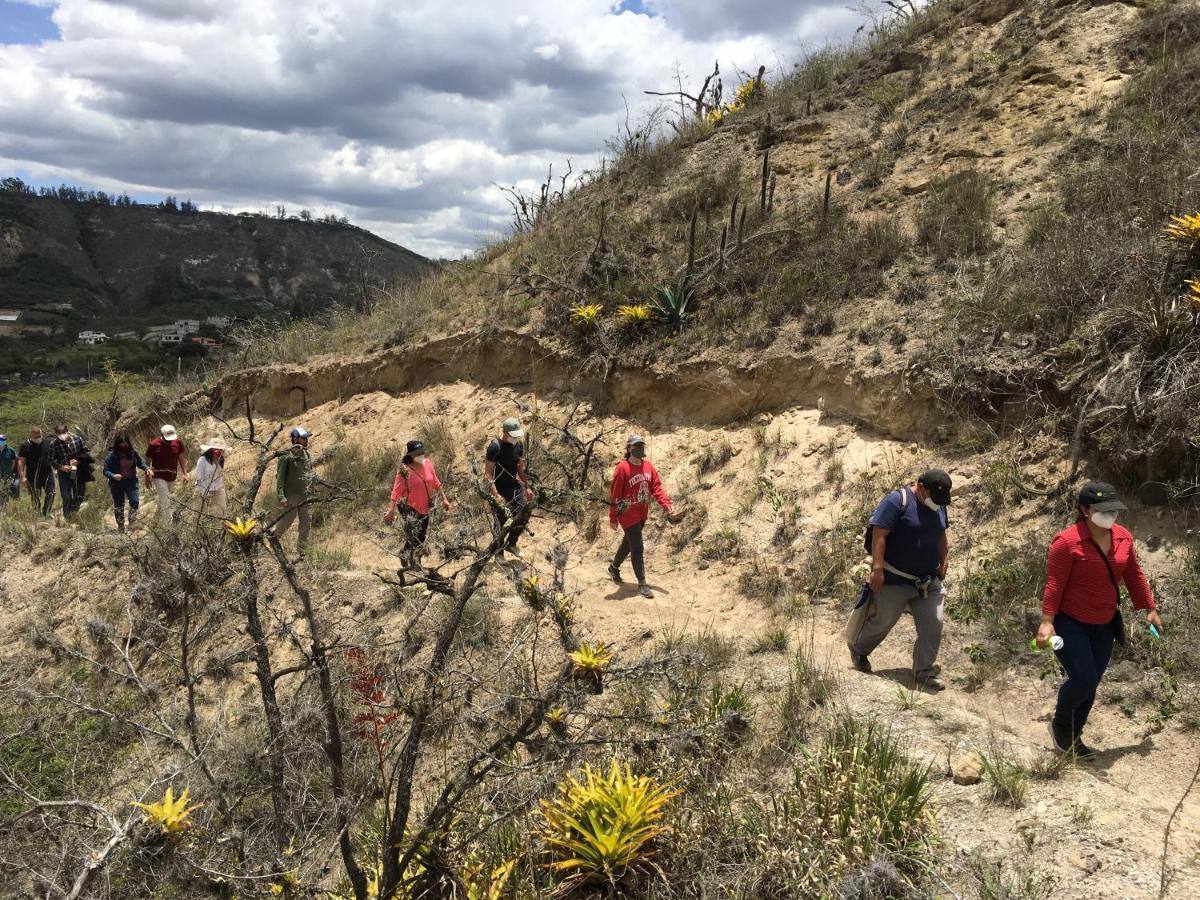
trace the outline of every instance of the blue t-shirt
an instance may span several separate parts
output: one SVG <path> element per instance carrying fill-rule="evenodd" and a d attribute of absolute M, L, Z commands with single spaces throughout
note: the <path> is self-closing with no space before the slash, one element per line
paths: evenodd
<path fill-rule="evenodd" d="M 890 492 L 880 503 L 870 520 L 871 524 L 888 530 L 885 553 L 886 562 L 897 569 L 918 577 L 936 575 L 941 559 L 941 539 L 949 524 L 945 507 L 936 511 L 927 508 L 908 487 L 901 489 L 908 493 L 908 501 L 902 511 L 900 491 Z M 885 569 L 885 584 L 907 584 L 911 583 Z"/>

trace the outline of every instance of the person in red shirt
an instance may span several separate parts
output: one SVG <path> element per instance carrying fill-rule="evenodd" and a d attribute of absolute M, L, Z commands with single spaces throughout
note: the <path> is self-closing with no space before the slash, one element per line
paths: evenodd
<path fill-rule="evenodd" d="M 625 457 L 616 467 L 611 484 L 609 516 L 610 527 L 615 531 L 620 527 L 624 530 L 623 539 L 607 572 L 615 583 L 622 584 L 620 568 L 627 557 L 631 557 L 632 566 L 638 582 L 638 593 L 647 599 L 654 596 L 645 576 L 643 530 L 649 515 L 649 501 L 652 496 L 669 515 L 671 508 L 671 502 L 663 487 L 660 477 L 654 466 L 645 456 L 645 440 L 639 435 L 633 434 L 627 440 Z"/>
<path fill-rule="evenodd" d="M 1068 677 L 1059 690 L 1056 709 L 1049 727 L 1054 747 L 1062 752 L 1072 752 L 1083 759 L 1096 753 L 1082 741 L 1082 733 L 1095 698 L 1097 688 L 1110 659 L 1114 639 L 1124 642 L 1124 625 L 1119 611 L 1120 583 L 1125 583 L 1134 607 L 1146 611 L 1147 625 L 1162 626 L 1148 582 L 1138 561 L 1131 533 L 1115 523 L 1118 511 L 1127 509 L 1114 486 L 1101 482 L 1088 482 L 1078 494 L 1078 521 L 1055 536 L 1050 548 L 1037 644 L 1044 648 L 1056 633 L 1062 640 L 1062 646 L 1055 651 Z"/>
<path fill-rule="evenodd" d="M 418 440 L 412 440 L 407 443 L 402 465 L 395 476 L 389 506 L 384 516 L 384 521 L 389 524 L 395 521 L 398 506 L 402 501 L 405 539 L 401 555 L 402 565 L 406 568 L 418 568 L 427 537 L 432 499 L 435 492 L 439 494 L 443 510 L 449 512 L 452 507 L 422 442 Z"/>
<path fill-rule="evenodd" d="M 175 428 L 169 424 L 161 426 L 160 433 L 161 437 L 150 440 L 145 457 L 150 469 L 146 476 L 148 488 L 153 487 L 156 493 L 158 521 L 162 527 L 171 527 L 174 517 L 170 494 L 172 486 L 176 480 L 187 481 L 188 471 L 185 446 L 178 436 Z"/>

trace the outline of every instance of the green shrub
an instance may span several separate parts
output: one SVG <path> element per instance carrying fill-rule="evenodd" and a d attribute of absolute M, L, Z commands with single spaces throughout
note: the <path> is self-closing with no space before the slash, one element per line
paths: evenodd
<path fill-rule="evenodd" d="M 983 253 L 992 245 L 992 216 L 994 207 L 995 187 L 989 176 L 974 170 L 966 170 L 933 182 L 916 215 L 918 242 L 927 247 L 942 261 Z"/>

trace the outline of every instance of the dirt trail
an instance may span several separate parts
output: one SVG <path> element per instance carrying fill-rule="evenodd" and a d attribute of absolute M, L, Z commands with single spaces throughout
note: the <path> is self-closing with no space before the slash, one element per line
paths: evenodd
<path fill-rule="evenodd" d="M 943 839 L 961 856 L 974 851 L 1015 871 L 1025 866 L 1055 881 L 1055 898 L 1158 897 L 1163 828 L 1192 775 L 1200 740 L 1173 719 L 1154 734 L 1144 699 L 1123 713 L 1113 699 L 1132 686 L 1109 678 L 1102 687 L 1088 735 L 1103 752 L 1095 762 L 1073 766 L 1059 780 L 1033 781 L 1026 807 L 1014 810 L 989 800 L 985 784 L 958 786 L 948 777 L 948 762 L 966 751 L 1000 745 L 1027 763 L 1049 755 L 1046 727 L 1057 679 L 1041 680 L 1028 654 L 984 687 L 968 691 L 966 646 L 986 640 L 973 628 L 948 618 L 941 662 L 948 689 L 935 697 L 910 691 L 908 679 L 913 632 L 907 616 L 873 657 L 875 675 L 851 671 L 841 634 L 845 611 L 832 598 L 818 597 L 796 618 L 786 621 L 793 649 L 801 647 L 833 673 L 838 685 L 834 702 L 859 714 L 879 715 L 903 736 L 912 757 L 931 764 Z M 526 566 L 546 571 L 545 553 L 560 540 L 571 552 L 567 575 L 583 631 L 633 657 L 669 634 L 708 630 L 736 641 L 740 653 L 728 677 L 751 684 L 759 697 L 756 718 L 766 724 L 786 679 L 792 653 L 748 654 L 749 644 L 775 621 L 762 603 L 739 594 L 738 575 L 755 556 L 774 562 L 774 510 L 766 499 L 746 500 L 755 482 L 765 478 L 776 492 L 789 492 L 802 503 L 801 546 L 843 515 L 851 481 L 865 475 L 916 471 L 937 459 L 954 473 L 961 497 L 956 504 L 949 591 L 964 567 L 969 532 L 979 555 L 1009 529 L 1050 528 L 1031 506 L 1007 510 L 1007 518 L 973 530 L 971 504 L 987 455 L 948 458 L 934 450 L 861 431 L 850 422 L 804 407 L 717 429 L 688 422 L 660 430 L 642 418 L 635 428 L 649 432 L 650 453 L 671 491 L 708 511 L 703 533 L 678 551 L 670 546 L 674 526 L 648 528 L 648 570 L 656 596 L 648 601 L 608 580 L 605 569 L 617 537 L 603 527 L 594 542 L 542 518 L 532 523 L 533 535 L 524 540 Z M 523 402 L 560 421 L 567 407 L 517 389 L 454 382 L 396 394 L 380 391 L 342 397 L 351 387 L 329 388 L 340 397 L 303 413 L 318 450 L 341 440 L 397 451 L 419 424 L 438 416 L 452 447 L 430 448 L 454 495 L 468 491 L 465 456 L 477 452 L 500 416 Z M 378 524 L 370 510 L 319 538 L 348 554 L 348 569 L 334 574 L 355 610 L 384 630 L 393 623 L 383 588 L 371 573 L 395 570 L 394 534 Z M 1167 897 L 1200 897 L 1200 791 L 1195 791 L 1176 817 L 1168 855 L 1174 874 Z M 1130 524 L 1141 542 L 1161 537 L 1163 547 L 1144 556 L 1151 571 L 1172 551 L 1168 526 L 1156 515 L 1132 515 Z M 725 527 L 738 533 L 737 559 L 702 561 L 698 550 L 701 538 Z M 716 470 L 696 477 L 696 453 L 719 440 L 728 440 L 734 456 Z M 488 591 L 502 609 L 518 609 L 515 585 L 501 570 L 488 579 Z M 251 451 L 235 446 L 226 471 L 235 484 L 251 466 Z M 586 419 L 580 431 L 610 428 L 619 436 L 636 424 L 609 416 Z M 219 427 L 211 418 L 190 425 L 184 437 L 194 442 Z M 961 897 L 975 894 L 963 867 L 950 881 Z M 12 597 L 31 572 L 0 574 Z"/>

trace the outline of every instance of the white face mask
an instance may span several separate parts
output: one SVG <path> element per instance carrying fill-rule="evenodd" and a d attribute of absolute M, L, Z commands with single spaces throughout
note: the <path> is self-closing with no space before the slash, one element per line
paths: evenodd
<path fill-rule="evenodd" d="M 1115 524 L 1117 516 L 1115 512 L 1104 512 L 1096 511 L 1091 514 L 1090 519 L 1093 524 L 1102 529 L 1107 530 L 1111 530 Z"/>
<path fill-rule="evenodd" d="M 926 498 L 923 502 L 926 507 L 936 512 L 940 510 L 941 506 L 933 501 L 932 498 Z"/>
<path fill-rule="evenodd" d="M 412 457 L 412 461 L 413 465 L 418 466 L 422 466 L 426 458 L 422 455 Z"/>

